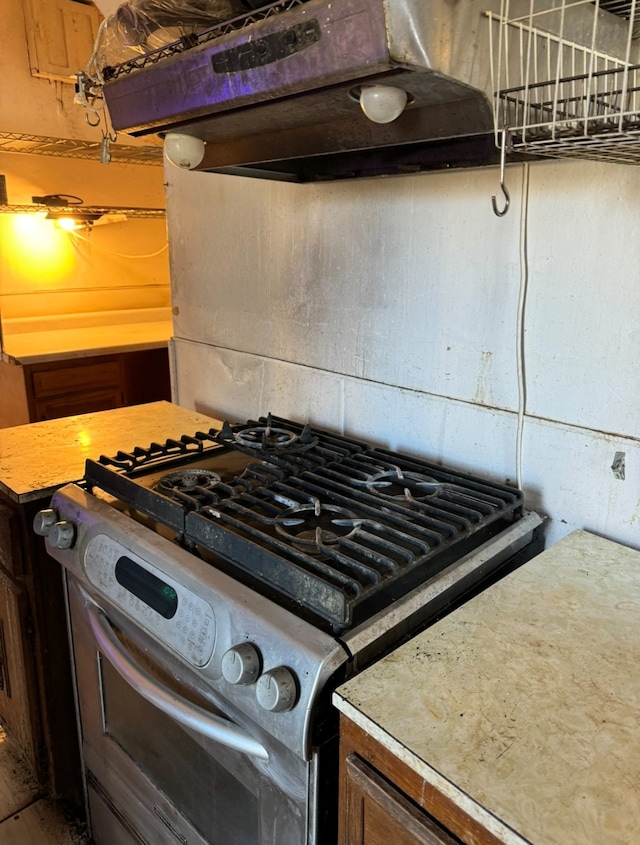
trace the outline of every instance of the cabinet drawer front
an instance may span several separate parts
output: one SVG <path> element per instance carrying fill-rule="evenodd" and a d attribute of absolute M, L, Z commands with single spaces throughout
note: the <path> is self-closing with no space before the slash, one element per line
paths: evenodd
<path fill-rule="evenodd" d="M 15 577 L 23 575 L 22 547 L 18 517 L 14 511 L 0 503 L 0 566 Z"/>
<path fill-rule="evenodd" d="M 121 815 L 116 813 L 90 784 L 87 793 L 89 815 L 93 841 L 98 845 L 140 845 L 140 840 L 135 833 L 130 832 L 126 821 Z"/>
<path fill-rule="evenodd" d="M 79 394 L 73 394 L 35 401 L 35 421 L 41 421 L 113 409 L 123 406 L 122 393 L 119 387 L 109 389 L 85 391 Z"/>
<path fill-rule="evenodd" d="M 342 810 L 343 814 L 340 845 L 428 845 L 461 845 L 461 841 L 445 830 L 425 812 L 412 803 L 409 799 L 363 760 L 354 755 L 349 755 L 344 764 L 346 806 Z"/>
<path fill-rule="evenodd" d="M 119 386 L 121 378 L 120 364 L 117 360 L 37 371 L 33 372 L 33 386 L 36 399 L 46 396 L 59 395 L 65 395 L 73 392 L 94 391 L 99 388 Z"/>

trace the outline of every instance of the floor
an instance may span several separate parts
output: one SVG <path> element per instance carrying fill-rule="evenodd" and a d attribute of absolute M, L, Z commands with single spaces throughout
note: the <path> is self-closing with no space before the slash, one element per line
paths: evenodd
<path fill-rule="evenodd" d="M 82 825 L 76 822 L 70 822 L 54 802 L 45 797 L 41 789 L 20 756 L 14 749 L 10 740 L 0 727 L 0 845 L 91 845 Z"/>

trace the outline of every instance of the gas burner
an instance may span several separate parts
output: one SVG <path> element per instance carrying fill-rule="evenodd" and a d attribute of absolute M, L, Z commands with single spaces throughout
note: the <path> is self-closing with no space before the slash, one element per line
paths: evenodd
<path fill-rule="evenodd" d="M 272 426 L 271 421 L 270 413 L 267 418 L 267 424 L 262 426 L 249 426 L 232 428 L 229 423 L 225 421 L 217 439 L 222 442 L 230 442 L 240 448 L 250 452 L 257 452 L 267 455 L 292 454 L 298 454 L 306 451 L 318 444 L 319 438 L 313 435 L 309 425 L 305 425 L 299 434 L 289 429 Z"/>
<path fill-rule="evenodd" d="M 158 481 L 154 489 L 167 496 L 191 496 L 211 492 L 221 481 L 221 477 L 215 472 L 209 470 L 193 468 L 188 468 L 167 474 Z"/>
<path fill-rule="evenodd" d="M 295 506 L 286 510 L 276 518 L 275 525 L 277 532 L 285 537 L 296 546 L 306 549 L 312 549 L 321 550 L 328 546 L 336 546 L 342 539 L 354 537 L 363 521 L 352 512 L 346 509 L 331 505 L 323 505 L 316 501 L 312 504 Z"/>
<path fill-rule="evenodd" d="M 398 501 L 421 502 L 439 496 L 448 491 L 455 491 L 462 495 L 468 492 L 458 485 L 438 481 L 432 477 L 412 472 L 404 472 L 397 466 L 392 469 L 373 474 L 360 483 L 369 491 L 382 498 Z"/>

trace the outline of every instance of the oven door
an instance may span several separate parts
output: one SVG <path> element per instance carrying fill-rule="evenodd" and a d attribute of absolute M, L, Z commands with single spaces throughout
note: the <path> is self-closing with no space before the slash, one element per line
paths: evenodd
<path fill-rule="evenodd" d="M 232 720 L 212 704 L 189 669 L 171 657 L 113 611 L 96 607 L 73 576 L 67 576 L 71 637 L 73 646 L 88 813 L 95 845 L 306 845 L 313 838 L 309 832 L 310 783 L 312 766 L 252 727 Z"/>

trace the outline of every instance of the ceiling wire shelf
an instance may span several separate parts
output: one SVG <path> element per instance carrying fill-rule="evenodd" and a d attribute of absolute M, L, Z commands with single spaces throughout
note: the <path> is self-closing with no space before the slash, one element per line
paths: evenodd
<path fill-rule="evenodd" d="M 167 216 L 165 209 L 143 208 L 133 208 L 109 206 L 88 206 L 83 205 L 60 206 L 50 206 L 43 204 L 6 204 L 0 206 L 0 214 L 27 214 L 55 212 L 56 215 L 80 216 L 87 215 L 94 215 L 98 217 L 105 215 L 123 215 L 129 218 L 156 219 L 163 219 Z"/>
<path fill-rule="evenodd" d="M 530 0 L 525 7 L 516 0 L 502 0 L 500 15 L 486 13 L 490 19 L 493 84 L 496 93 L 494 115 L 497 143 L 506 129 L 509 152 L 563 158 L 576 158 L 640 165 L 640 11 L 636 11 L 637 0 L 600 0 L 563 0 L 553 3 L 548 0 Z"/>
<path fill-rule="evenodd" d="M 0 153 L 18 153 L 97 161 L 101 161 L 102 141 L 76 140 L 19 133 L 0 132 Z M 109 151 L 112 163 L 144 165 L 163 165 L 163 151 L 162 146 L 119 144 L 110 144 Z"/>

